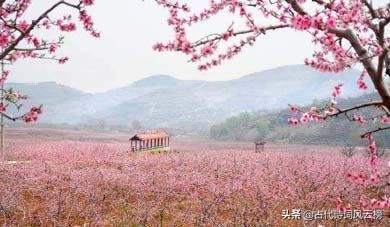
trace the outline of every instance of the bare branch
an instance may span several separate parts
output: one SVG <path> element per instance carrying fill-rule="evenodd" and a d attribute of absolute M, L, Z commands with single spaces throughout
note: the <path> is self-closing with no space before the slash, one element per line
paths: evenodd
<path fill-rule="evenodd" d="M 374 18 L 378 18 L 378 14 L 376 10 L 374 10 L 374 9 L 371 3 L 370 3 L 366 0 L 361 0 L 364 5 L 368 8 L 370 13 L 373 19 Z"/>
<path fill-rule="evenodd" d="M 286 24 L 281 24 L 279 25 L 274 25 L 266 27 L 260 29 L 260 31 L 264 33 L 266 31 L 270 30 L 274 30 L 282 28 L 286 28 L 290 26 Z M 222 38 L 219 34 L 218 36 L 208 40 L 206 40 L 199 42 L 194 43 L 192 47 L 196 47 L 212 42 L 222 39 Z M 255 32 L 252 30 L 243 30 L 245 31 L 236 32 L 232 34 L 232 36 L 236 36 L 246 34 Z"/>
<path fill-rule="evenodd" d="M 337 113 L 327 116 L 330 117 L 336 117 L 342 114 L 346 114 L 352 111 L 357 110 L 364 108 L 373 106 L 377 107 L 381 107 L 383 104 L 383 102 L 371 102 L 373 103 L 368 103 L 356 106 L 346 109 L 343 110 L 336 108 L 338 111 Z"/>
<path fill-rule="evenodd" d="M 17 117 L 10 117 L 12 116 L 5 114 L 7 113 L 1 112 L 0 111 L 0 115 L 1 115 L 7 119 L 11 120 L 12 121 L 16 121 L 21 119 L 26 115 L 24 115 Z"/>
<path fill-rule="evenodd" d="M 365 133 L 366 134 L 361 135 L 361 138 L 364 138 L 368 135 L 382 131 L 389 130 L 390 130 L 390 126 L 388 127 L 380 127 L 376 129 Z"/>
<path fill-rule="evenodd" d="M 386 25 L 390 22 L 390 18 L 385 20 L 384 20 L 379 23 L 378 40 L 379 45 L 382 47 L 384 47 L 385 33 L 385 29 Z M 379 56 L 378 63 L 378 73 L 381 77 L 383 74 L 384 66 L 388 51 L 388 49 L 384 48 L 384 50 L 381 56 Z"/>
<path fill-rule="evenodd" d="M 306 12 L 296 0 L 286 0 L 287 4 L 288 2 L 294 10 L 295 11 L 301 15 L 305 15 L 307 14 Z"/>
<path fill-rule="evenodd" d="M 312 1 L 317 3 L 321 5 L 324 5 L 326 3 L 324 1 L 320 0 L 312 0 Z"/>
<path fill-rule="evenodd" d="M 38 48 L 16 48 L 13 50 L 17 51 L 21 51 L 25 52 L 34 51 L 46 50 L 50 48 L 47 47 L 42 47 Z"/>
<path fill-rule="evenodd" d="M 385 58 L 386 73 L 390 78 L 390 55 L 389 57 L 390 53 L 389 51 L 386 52 L 388 52 Z"/>

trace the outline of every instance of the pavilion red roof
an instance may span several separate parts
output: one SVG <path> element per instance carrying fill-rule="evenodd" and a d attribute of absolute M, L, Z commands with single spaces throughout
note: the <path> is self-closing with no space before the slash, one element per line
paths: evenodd
<path fill-rule="evenodd" d="M 169 137 L 169 134 L 167 132 L 163 131 L 153 131 L 149 133 L 147 133 L 137 134 L 133 136 L 130 140 L 143 140 L 141 141 L 147 140 L 163 138 L 165 138 Z"/>

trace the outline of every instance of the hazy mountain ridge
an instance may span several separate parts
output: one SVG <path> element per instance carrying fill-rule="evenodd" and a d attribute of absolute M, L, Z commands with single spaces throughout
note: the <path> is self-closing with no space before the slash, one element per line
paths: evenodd
<path fill-rule="evenodd" d="M 302 65 L 285 66 L 248 75 L 234 80 L 213 82 L 190 80 L 180 80 L 168 75 L 156 75 L 135 82 L 127 86 L 105 92 L 93 94 L 87 93 L 62 85 L 51 82 L 32 84 L 24 84 L 12 83 L 8 84 L 31 98 L 24 106 L 44 104 L 45 112 L 40 121 L 44 123 L 93 124 L 102 121 L 106 124 L 127 125 L 136 120 L 149 127 L 192 127 L 205 130 L 209 125 L 244 111 L 266 111 L 285 108 L 289 103 L 302 105 L 311 103 L 315 99 L 329 99 L 333 87 L 343 81 L 347 86 L 343 90 L 343 97 L 354 97 L 364 94 L 357 89 L 356 82 L 359 73 L 352 70 L 338 74 L 320 73 Z"/>

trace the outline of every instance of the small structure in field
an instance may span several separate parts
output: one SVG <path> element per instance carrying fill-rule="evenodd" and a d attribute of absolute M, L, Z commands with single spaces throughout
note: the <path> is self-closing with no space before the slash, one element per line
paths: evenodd
<path fill-rule="evenodd" d="M 131 151 L 133 152 L 146 150 L 161 149 L 169 149 L 170 143 L 170 136 L 167 132 L 159 130 L 160 131 L 152 131 L 148 133 L 145 133 L 137 134 L 130 138 L 131 146 Z"/>
<path fill-rule="evenodd" d="M 255 144 L 255 151 L 256 153 L 261 152 L 263 152 L 265 147 L 266 142 L 264 141 L 256 141 Z"/>

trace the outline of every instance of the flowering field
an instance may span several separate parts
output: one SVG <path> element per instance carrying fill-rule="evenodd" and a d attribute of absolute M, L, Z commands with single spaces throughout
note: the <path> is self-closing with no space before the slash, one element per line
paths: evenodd
<path fill-rule="evenodd" d="M 336 199 L 341 198 L 344 204 L 351 203 L 353 208 L 360 208 L 360 199 L 380 198 L 384 193 L 389 194 L 386 188 L 373 191 L 356 183 L 352 183 L 347 173 L 369 173 L 367 169 L 368 156 L 358 155 L 351 158 L 340 156 L 337 148 L 270 145 L 265 153 L 254 153 L 252 144 L 182 142 L 173 144 L 175 152 L 167 154 L 153 154 L 147 153 L 127 154 L 128 144 L 121 143 L 67 142 L 56 141 L 46 142 L 26 142 L 14 141 L 9 147 L 7 161 L 0 163 L 0 223 L 4 226 L 303 226 L 334 225 L 338 223 L 347 226 L 359 226 L 363 224 L 373 226 L 388 226 L 390 222 L 386 216 L 382 221 L 334 220 L 318 221 L 282 220 L 282 210 L 291 209 L 312 210 L 336 210 Z M 382 173 L 386 172 L 388 160 L 382 157 L 379 161 L 379 169 Z M 364 178 L 355 177 L 356 181 Z"/>

